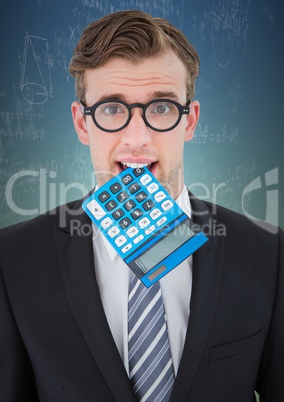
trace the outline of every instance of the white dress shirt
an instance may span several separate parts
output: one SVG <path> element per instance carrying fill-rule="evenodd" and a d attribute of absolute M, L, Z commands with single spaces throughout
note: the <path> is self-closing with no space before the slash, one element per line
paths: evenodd
<path fill-rule="evenodd" d="M 126 369 L 129 374 L 128 359 L 128 292 L 130 279 L 132 272 L 130 269 L 118 255 L 111 245 L 93 223 L 93 240 L 95 271 L 101 298 L 107 320 L 115 342 Z M 161 287 L 166 315 L 169 337 L 174 368 L 176 375 L 183 350 L 186 332 L 190 313 L 189 308 L 192 284 L 192 257 L 189 257 L 160 280 Z M 183 191 L 176 200 L 178 204 L 189 217 L 191 216 L 191 209 L 187 189 L 184 185 Z"/>

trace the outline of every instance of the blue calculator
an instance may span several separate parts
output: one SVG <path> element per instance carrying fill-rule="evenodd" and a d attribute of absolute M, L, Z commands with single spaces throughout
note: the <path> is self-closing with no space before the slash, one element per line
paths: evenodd
<path fill-rule="evenodd" d="M 147 168 L 134 168 L 129 167 L 106 183 L 85 200 L 83 204 L 84 209 L 94 223 L 108 240 L 119 255 L 138 277 L 148 287 L 168 273 L 205 243 L 208 239 L 201 231 L 193 230 L 193 222 L 183 211 Z"/>

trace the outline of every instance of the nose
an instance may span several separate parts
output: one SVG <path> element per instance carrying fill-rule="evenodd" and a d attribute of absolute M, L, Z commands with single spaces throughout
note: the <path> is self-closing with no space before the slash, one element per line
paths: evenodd
<path fill-rule="evenodd" d="M 147 145 L 151 142 L 151 137 L 152 131 L 145 123 L 142 116 L 142 111 L 139 107 L 134 109 L 133 107 L 130 121 L 128 125 L 122 130 L 121 142 L 125 145 L 129 145 L 133 148 L 140 148 Z"/>

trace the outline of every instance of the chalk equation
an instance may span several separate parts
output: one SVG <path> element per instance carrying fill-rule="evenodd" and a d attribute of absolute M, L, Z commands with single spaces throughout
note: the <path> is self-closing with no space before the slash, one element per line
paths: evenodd
<path fill-rule="evenodd" d="M 237 144 L 239 137 L 239 127 L 229 127 L 226 123 L 222 124 L 219 132 L 215 133 L 211 132 L 208 127 L 208 124 L 203 125 L 199 122 L 194 134 L 194 136 L 190 143 L 194 145 L 204 145 L 209 143 L 222 144 Z"/>

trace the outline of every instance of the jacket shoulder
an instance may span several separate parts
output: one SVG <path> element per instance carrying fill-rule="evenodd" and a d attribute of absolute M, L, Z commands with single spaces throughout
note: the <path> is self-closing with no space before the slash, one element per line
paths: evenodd
<path fill-rule="evenodd" d="M 223 228 L 225 236 L 237 236 L 239 240 L 243 238 L 271 240 L 275 241 L 275 238 L 279 233 L 283 235 L 283 231 L 281 228 L 260 220 L 250 218 L 238 212 L 229 209 L 223 206 L 207 201 L 202 201 L 195 198 L 194 196 L 190 195 L 191 203 L 193 207 L 197 207 L 198 214 L 203 214 L 209 216 L 209 224 L 216 227 Z"/>
<path fill-rule="evenodd" d="M 70 225 L 70 217 L 78 218 L 79 220 L 86 219 L 87 217 L 81 206 L 82 204 L 82 200 L 78 200 L 62 205 L 56 208 L 29 220 L 14 224 L 5 228 L 0 229 L 0 249 L 2 253 L 8 250 L 22 250 L 26 247 L 28 248 L 32 247 L 36 248 L 40 245 L 43 246 L 46 242 L 50 243 L 54 230 L 58 229 L 67 230 L 68 225 Z M 82 218 L 85 214 L 86 218 Z"/>

